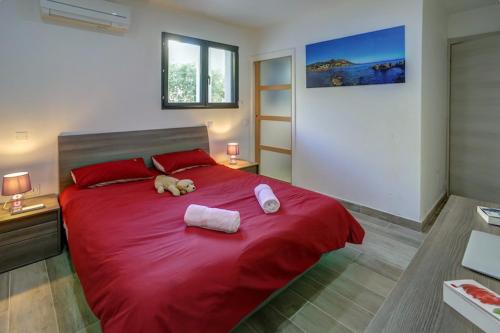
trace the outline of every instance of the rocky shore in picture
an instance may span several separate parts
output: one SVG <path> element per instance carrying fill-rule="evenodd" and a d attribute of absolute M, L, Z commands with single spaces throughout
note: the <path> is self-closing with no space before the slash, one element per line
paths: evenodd
<path fill-rule="evenodd" d="M 307 87 L 330 87 L 351 86 L 377 84 L 400 83 L 405 82 L 405 59 L 395 59 L 389 61 L 361 64 L 350 63 L 349 65 L 339 65 L 339 62 L 334 62 L 324 63 L 320 65 L 314 64 L 308 66 L 306 75 L 307 83 Z"/>
<path fill-rule="evenodd" d="M 324 62 L 320 62 L 309 65 L 307 65 L 307 71 L 314 72 L 320 72 L 327 71 L 333 68 L 340 67 L 344 67 L 353 65 L 353 63 L 347 60 L 343 59 L 335 60 L 337 59 L 333 59 Z"/>
<path fill-rule="evenodd" d="M 372 68 L 373 69 L 377 71 L 386 71 L 393 68 L 399 68 L 404 69 L 405 67 L 405 62 L 403 59 L 402 61 L 396 62 L 391 62 L 379 64 L 374 65 Z"/>

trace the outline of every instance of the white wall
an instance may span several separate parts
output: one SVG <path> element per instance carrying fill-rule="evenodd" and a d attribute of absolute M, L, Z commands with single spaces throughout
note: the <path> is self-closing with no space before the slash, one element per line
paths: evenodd
<path fill-rule="evenodd" d="M 259 53 L 264 53 L 282 49 L 296 48 L 296 144 L 294 152 L 293 179 L 295 184 L 339 198 L 420 222 L 420 166 L 420 132 L 421 112 L 422 0 L 359 0 L 351 1 L 324 3 L 320 6 L 311 6 L 307 13 L 290 23 L 269 28 L 260 33 Z M 377 85 L 368 86 L 306 89 L 305 78 L 305 45 L 316 42 L 392 27 L 406 25 L 406 40 L 407 82 L 403 84 Z"/>
<path fill-rule="evenodd" d="M 493 32 L 500 31 L 500 4 L 494 5 L 471 10 L 457 13 L 450 15 L 448 22 L 448 34 L 449 38 L 457 38 Z"/>
<path fill-rule="evenodd" d="M 214 122 L 210 132 L 212 150 L 217 159 L 224 159 L 224 146 L 227 141 L 238 141 L 242 143 L 242 157 L 248 157 L 250 130 L 248 123 L 250 112 L 249 107 L 250 75 L 249 56 L 254 53 L 254 35 L 250 31 L 171 10 L 167 11 L 129 1 L 132 6 L 132 27 L 124 37 L 42 22 L 39 13 L 39 1 L 4 0 L 0 6 L 0 174 L 21 170 L 30 171 L 33 184 L 41 184 L 42 193 L 57 192 L 57 137 L 60 132 L 87 131 L 117 131 L 201 125 L 210 120 Z M 240 46 L 240 110 L 161 110 L 160 40 L 162 31 L 173 32 Z M 29 141 L 15 141 L 15 131 L 29 131 Z"/>
<path fill-rule="evenodd" d="M 442 2 L 434 0 L 423 0 L 422 58 L 422 107 L 421 132 L 421 218 L 425 218 L 435 205 L 447 191 L 447 150 L 448 108 L 448 67 L 447 14 Z"/>

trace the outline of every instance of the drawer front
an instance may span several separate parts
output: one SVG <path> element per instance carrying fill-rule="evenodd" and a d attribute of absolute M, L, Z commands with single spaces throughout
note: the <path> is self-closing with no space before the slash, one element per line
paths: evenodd
<path fill-rule="evenodd" d="M 36 225 L 45 223 L 50 221 L 59 220 L 59 212 L 57 211 L 52 212 L 34 216 L 16 219 L 12 220 L 13 221 L 5 222 L 0 224 L 0 233 L 2 233 L 20 229 L 22 229 Z"/>
<path fill-rule="evenodd" d="M 60 253 L 59 242 L 58 243 L 59 233 L 53 233 L 46 235 L 40 237 L 3 246 L 0 247 L 0 272 L 8 271 L 14 268 L 29 264 L 58 254 Z"/>
<path fill-rule="evenodd" d="M 34 238 L 46 235 L 52 233 L 58 233 L 58 220 L 54 220 L 49 222 L 46 222 L 21 229 L 14 230 L 0 234 L 0 247 L 3 246 Z"/>
<path fill-rule="evenodd" d="M 240 170 L 245 171 L 251 173 L 258 174 L 258 166 L 256 165 L 252 166 L 251 166 L 244 168 L 243 168 Z"/>

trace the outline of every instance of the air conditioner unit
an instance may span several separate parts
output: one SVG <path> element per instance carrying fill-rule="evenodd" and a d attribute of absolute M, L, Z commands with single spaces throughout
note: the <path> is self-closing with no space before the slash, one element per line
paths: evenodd
<path fill-rule="evenodd" d="M 40 0 L 42 18 L 70 24 L 82 25 L 95 28 L 117 32 L 123 32 L 127 31 L 130 23 L 130 9 L 126 6 L 117 4 L 102 0 Z"/>

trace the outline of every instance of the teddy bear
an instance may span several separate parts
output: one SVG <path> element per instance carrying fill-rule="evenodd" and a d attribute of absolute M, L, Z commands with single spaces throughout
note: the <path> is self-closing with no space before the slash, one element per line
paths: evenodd
<path fill-rule="evenodd" d="M 176 178 L 163 175 L 161 175 L 156 177 L 154 184 L 155 188 L 159 194 L 163 193 L 167 190 L 172 193 L 173 196 L 179 196 L 191 192 L 193 192 L 196 188 L 193 181 L 189 179 L 184 179 L 180 180 Z"/>

